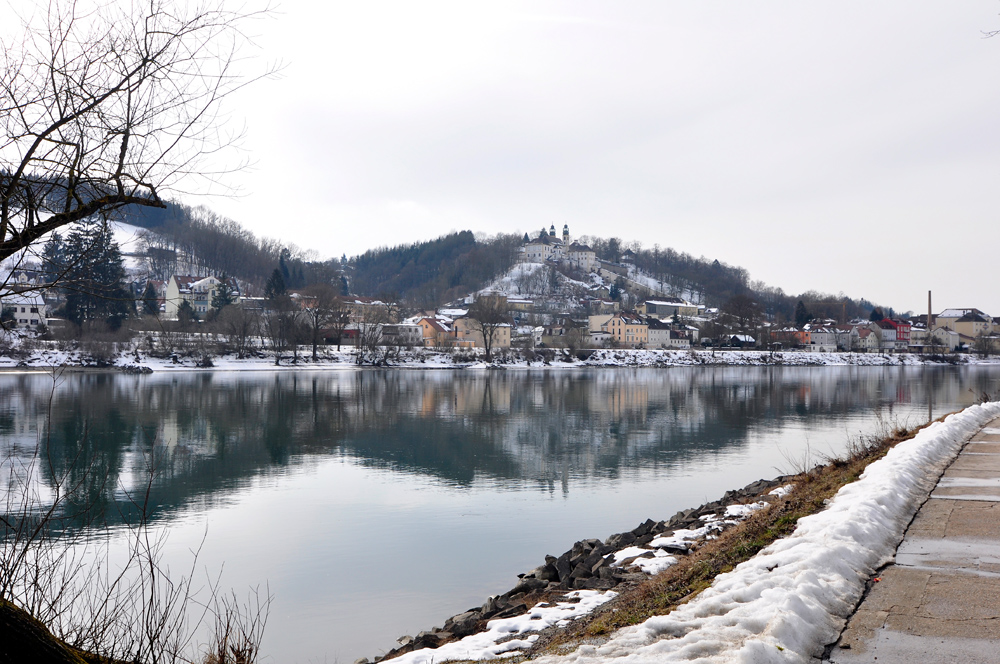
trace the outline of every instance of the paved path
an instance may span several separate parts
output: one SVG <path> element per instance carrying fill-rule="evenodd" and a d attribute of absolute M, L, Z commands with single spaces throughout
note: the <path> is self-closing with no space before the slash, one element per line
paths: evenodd
<path fill-rule="evenodd" d="M 1000 663 L 1000 417 L 974 436 L 942 477 L 928 501 L 920 508 L 897 552 L 895 563 L 886 568 L 852 617 L 828 661 L 838 664 L 873 662 L 880 664 Z"/>

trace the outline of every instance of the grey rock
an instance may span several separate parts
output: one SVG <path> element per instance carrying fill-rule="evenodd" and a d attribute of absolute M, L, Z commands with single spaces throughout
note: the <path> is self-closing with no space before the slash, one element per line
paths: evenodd
<path fill-rule="evenodd" d="M 568 552 L 558 558 L 555 566 L 557 571 L 558 577 L 561 582 L 569 579 L 573 568 L 570 562 L 570 556 Z"/>
<path fill-rule="evenodd" d="M 648 519 L 646 521 L 631 531 L 638 539 L 650 533 L 652 528 L 656 524 L 652 520 Z"/>

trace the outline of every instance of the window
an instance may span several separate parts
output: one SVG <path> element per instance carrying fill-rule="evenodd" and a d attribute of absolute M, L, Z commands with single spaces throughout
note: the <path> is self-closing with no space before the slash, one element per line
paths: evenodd
<path fill-rule="evenodd" d="M 30 310 L 31 313 L 38 313 L 38 308 L 36 307 L 31 307 Z"/>

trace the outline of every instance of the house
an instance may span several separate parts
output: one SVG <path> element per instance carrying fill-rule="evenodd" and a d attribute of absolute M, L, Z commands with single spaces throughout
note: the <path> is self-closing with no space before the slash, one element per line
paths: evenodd
<path fill-rule="evenodd" d="M 40 291 L 36 290 L 18 291 L 3 289 L 0 293 L 0 316 L 9 317 L 19 327 L 26 328 L 46 324 L 47 318 L 47 307 Z"/>
<path fill-rule="evenodd" d="M 636 348 L 645 347 L 648 341 L 648 324 L 642 317 L 637 314 L 629 312 L 619 312 L 611 317 L 601 328 L 607 331 L 618 345 L 628 348 Z"/>
<path fill-rule="evenodd" d="M 980 310 L 976 308 L 953 308 L 946 309 L 932 319 L 932 329 L 943 328 L 957 331 L 956 323 L 962 318 L 971 317 L 964 322 L 968 323 L 979 317 L 992 321 L 990 317 Z"/>
<path fill-rule="evenodd" d="M 648 328 L 647 331 L 647 346 L 651 348 L 674 349 L 689 349 L 691 345 L 691 341 L 684 331 L 673 329 L 671 325 L 665 322 L 650 317 L 647 321 Z"/>
<path fill-rule="evenodd" d="M 586 272 L 590 272 L 598 270 L 600 265 L 595 252 L 592 248 L 587 245 L 574 242 L 566 249 L 566 256 L 568 264 L 573 268 Z M 568 226 L 564 228 L 564 235 L 568 240 Z"/>
<path fill-rule="evenodd" d="M 401 323 L 397 324 L 386 324 L 381 327 L 382 341 L 383 345 L 409 347 L 418 346 L 422 346 L 424 342 L 423 329 L 420 325 L 413 323 Z"/>
<path fill-rule="evenodd" d="M 213 276 L 204 277 L 172 275 L 167 283 L 164 299 L 164 313 L 167 319 L 176 319 L 183 302 L 187 301 L 197 315 L 204 316 L 212 306 L 213 300 L 217 295 L 221 281 Z M 226 282 L 238 302 L 240 291 L 237 281 L 230 277 Z"/>
<path fill-rule="evenodd" d="M 878 351 L 893 353 L 896 349 L 896 326 L 886 319 L 871 323 L 869 327 L 874 331 L 878 340 Z"/>
<path fill-rule="evenodd" d="M 756 345 L 756 341 L 752 336 L 743 334 L 735 334 L 723 339 L 728 346 L 738 348 L 753 347 Z"/>
<path fill-rule="evenodd" d="M 636 311 L 643 315 L 655 317 L 661 319 L 671 318 L 675 316 L 682 317 L 694 317 L 698 315 L 698 306 L 684 300 L 677 299 L 675 300 L 647 300 L 636 307 Z"/>
<path fill-rule="evenodd" d="M 871 327 L 856 326 L 852 329 L 851 336 L 851 350 L 858 352 L 870 352 L 877 351 L 881 343 L 880 339 Z"/>
<path fill-rule="evenodd" d="M 420 317 L 414 323 L 421 329 L 422 339 L 422 345 L 429 347 L 440 347 L 449 345 L 449 341 L 451 337 L 451 320 L 434 317 Z"/>
<path fill-rule="evenodd" d="M 452 327 L 451 343 L 458 347 L 485 347 L 485 342 L 479 322 L 467 316 L 463 316 L 454 320 Z M 492 345 L 492 349 L 501 349 L 510 348 L 511 340 L 512 325 L 505 323 L 497 326 Z"/>
<path fill-rule="evenodd" d="M 809 349 L 818 352 L 836 352 L 838 348 L 837 337 L 838 336 L 836 330 L 826 327 L 809 328 Z"/>
<path fill-rule="evenodd" d="M 909 348 L 911 341 L 912 324 L 908 321 L 895 319 L 888 319 L 890 323 L 896 327 L 896 347 L 897 351 L 904 351 Z"/>
<path fill-rule="evenodd" d="M 960 334 L 969 337 L 985 336 L 994 332 L 994 328 L 992 318 L 976 310 L 969 312 L 957 319 L 952 323 L 951 328 Z"/>

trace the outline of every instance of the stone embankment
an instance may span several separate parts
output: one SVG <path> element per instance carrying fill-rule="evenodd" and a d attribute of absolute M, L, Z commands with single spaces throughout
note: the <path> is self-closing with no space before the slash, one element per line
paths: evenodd
<path fill-rule="evenodd" d="M 643 560 L 665 555 L 682 556 L 698 548 L 701 543 L 741 520 L 733 517 L 730 507 L 768 502 L 776 497 L 768 493 L 786 484 L 790 477 L 783 476 L 770 480 L 758 480 L 741 489 L 729 491 L 719 500 L 679 512 L 666 521 L 647 520 L 632 530 L 612 535 L 605 540 L 589 539 L 579 541 L 560 556 L 546 556 L 543 564 L 519 577 L 519 582 L 507 592 L 489 597 L 482 606 L 472 608 L 445 621 L 443 626 L 398 639 L 399 646 L 373 660 L 379 662 L 419 649 L 436 648 L 455 640 L 484 631 L 489 620 L 513 617 L 528 612 L 530 608 L 541 602 L 574 601 L 564 595 L 571 590 L 611 590 L 623 586 L 633 586 L 651 578 L 643 569 Z M 369 660 L 365 657 L 354 664 L 366 664 Z"/>

